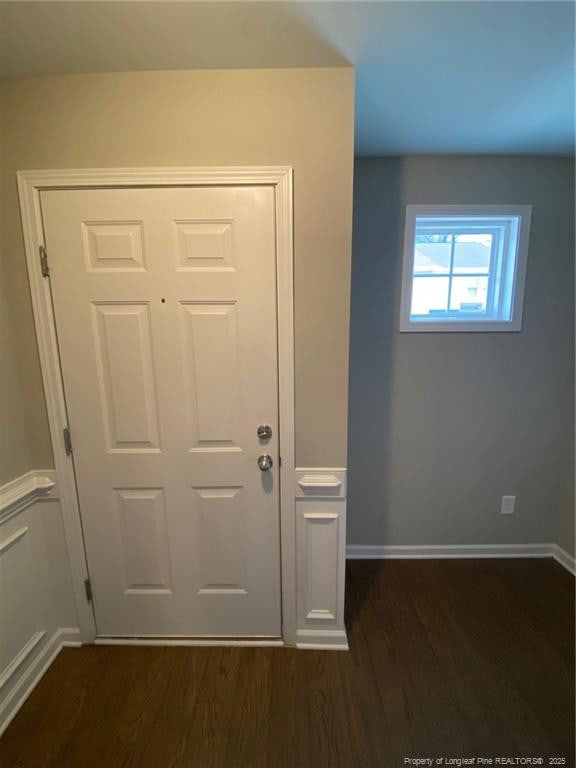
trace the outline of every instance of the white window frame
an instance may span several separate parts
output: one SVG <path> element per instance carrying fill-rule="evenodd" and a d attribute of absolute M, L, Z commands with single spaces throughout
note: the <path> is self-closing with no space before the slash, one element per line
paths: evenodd
<path fill-rule="evenodd" d="M 399 330 L 403 332 L 519 332 L 522 328 L 522 321 L 530 228 L 532 209 L 532 205 L 420 205 L 410 204 L 406 206 Z M 417 218 L 423 216 L 453 217 L 457 216 L 480 217 L 519 217 L 519 223 L 516 252 L 514 261 L 515 265 L 511 288 L 512 294 L 512 311 L 510 320 L 494 319 L 486 319 L 482 316 L 475 317 L 454 315 L 448 319 L 444 316 L 422 320 L 415 320 L 410 318 L 413 278 L 415 230 Z"/>

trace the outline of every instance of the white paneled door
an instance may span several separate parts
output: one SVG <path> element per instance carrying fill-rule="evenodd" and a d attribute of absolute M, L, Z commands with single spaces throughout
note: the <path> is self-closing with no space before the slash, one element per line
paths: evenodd
<path fill-rule="evenodd" d="M 278 453 L 278 408 L 274 193 L 272 186 L 51 190 L 40 194 L 66 400 L 98 634 L 117 636 L 277 636 L 281 635 Z M 273 459 L 272 468 L 262 472 L 257 459 L 265 453 Z M 273 436 L 260 440 L 256 431 L 260 424 L 270 425 Z"/>

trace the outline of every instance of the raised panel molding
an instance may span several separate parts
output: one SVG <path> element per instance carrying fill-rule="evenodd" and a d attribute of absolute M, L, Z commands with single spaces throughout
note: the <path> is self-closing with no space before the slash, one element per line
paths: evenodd
<path fill-rule="evenodd" d="M 29 527 L 25 526 L 3 540 L 0 540 L 0 555 L 6 551 L 12 546 L 22 539 L 29 531 Z"/>
<path fill-rule="evenodd" d="M 9 680 L 30 655 L 45 635 L 45 631 L 41 630 L 34 633 L 21 649 L 19 652 L 5 668 L 0 674 L 0 690 L 4 687 Z"/>
<path fill-rule="evenodd" d="M 84 222 L 82 226 L 82 232 L 86 269 L 90 272 L 145 272 L 145 268 L 143 244 L 142 221 L 108 221 L 106 222 Z"/>
<path fill-rule="evenodd" d="M 120 535 L 120 545 L 124 576 L 125 592 L 132 594 L 171 594 L 171 576 L 164 492 L 163 488 L 114 488 Z"/>
<path fill-rule="evenodd" d="M 148 301 L 134 302 L 94 302 L 92 306 L 96 355 L 96 360 L 108 453 L 125 453 L 160 452 L 156 391 L 153 369 L 149 308 Z"/>
<path fill-rule="evenodd" d="M 55 470 L 32 470 L 12 480 L 0 487 L 0 525 L 25 509 L 39 499 L 45 498 L 54 499 L 58 498 Z"/>
<path fill-rule="evenodd" d="M 341 468 L 297 468 L 295 472 L 296 521 L 298 554 L 297 559 L 297 633 L 296 644 L 298 648 L 348 649 L 344 618 L 346 507 L 346 470 Z"/>
<path fill-rule="evenodd" d="M 303 514 L 305 525 L 304 541 L 306 564 L 306 573 L 304 603 L 304 615 L 306 620 L 335 621 L 337 617 L 338 569 L 338 527 L 339 513 L 331 512 L 308 512 Z"/>
<path fill-rule="evenodd" d="M 189 452 L 226 451 L 240 452 L 242 448 L 238 444 L 238 415 L 234 408 L 238 386 L 237 305 L 235 299 L 217 302 L 195 301 L 181 301 L 180 306 L 181 310 L 183 354 L 187 390 L 186 405 L 188 412 L 188 427 L 190 442 Z"/>
<path fill-rule="evenodd" d="M 190 221 L 173 221 L 177 271 L 204 271 L 210 272 L 235 271 L 233 263 L 232 230 L 233 220 L 211 221 L 190 220 Z"/>
<path fill-rule="evenodd" d="M 246 579 L 245 555 L 246 547 L 245 522 L 245 504 L 242 486 L 220 486 L 218 487 L 195 487 L 198 538 L 201 552 L 201 582 L 198 593 L 203 595 L 248 594 L 245 587 Z"/>

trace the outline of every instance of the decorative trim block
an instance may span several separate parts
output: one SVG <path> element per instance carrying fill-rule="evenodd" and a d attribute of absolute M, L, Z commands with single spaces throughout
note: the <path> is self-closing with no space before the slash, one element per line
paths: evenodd
<path fill-rule="evenodd" d="M 321 469 L 295 468 L 295 494 L 296 498 L 346 498 L 346 468 L 331 469 L 319 468 Z"/>

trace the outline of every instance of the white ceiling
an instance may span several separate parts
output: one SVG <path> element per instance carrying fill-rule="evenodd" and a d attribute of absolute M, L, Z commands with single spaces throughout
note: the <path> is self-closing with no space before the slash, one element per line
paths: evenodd
<path fill-rule="evenodd" d="M 495 153 L 536 154 L 566 154 L 574 152 L 574 3 L 567 1 L 449 2 L 398 0 L 394 2 L 237 2 L 0 2 L 0 74 L 9 77 L 113 71 L 200 68 L 346 66 L 350 61 L 356 69 L 356 149 L 358 154 Z"/>

